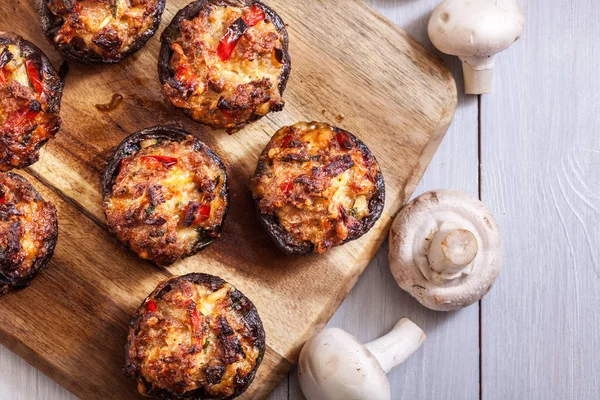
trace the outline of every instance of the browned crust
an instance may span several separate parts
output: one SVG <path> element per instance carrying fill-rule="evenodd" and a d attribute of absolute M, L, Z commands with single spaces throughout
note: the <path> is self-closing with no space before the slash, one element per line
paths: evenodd
<path fill-rule="evenodd" d="M 125 367 L 121 370 L 126 377 L 134 379 L 143 384 L 148 394 L 154 399 L 200 400 L 204 399 L 219 400 L 233 399 L 244 393 L 252 382 L 261 363 L 266 349 L 265 331 L 256 307 L 243 293 L 236 289 L 230 294 L 236 297 L 239 301 L 245 322 L 256 339 L 255 344 L 259 349 L 259 354 L 252 372 L 239 381 L 239 385 L 234 395 L 227 397 L 218 397 L 212 396 L 203 389 L 199 388 L 182 394 L 163 389 L 155 389 L 151 383 L 147 382 L 141 374 L 138 367 L 130 356 L 130 347 L 140 327 L 146 302 L 151 298 L 158 298 L 162 296 L 180 281 L 186 280 L 195 284 L 201 284 L 209 286 L 214 291 L 220 289 L 227 282 L 219 277 L 202 273 L 191 273 L 186 275 L 171 278 L 160 283 L 157 287 L 141 304 L 130 323 L 128 342 L 125 348 L 126 354 Z"/>
<path fill-rule="evenodd" d="M 121 159 L 131 156 L 139 151 L 141 142 L 148 139 L 156 139 L 180 142 L 186 139 L 191 134 L 181 129 L 170 126 L 157 126 L 144 129 L 133 134 L 124 139 L 117 147 L 109 160 L 101 178 L 101 184 L 103 201 L 106 201 L 112 194 L 112 189 L 119 170 Z M 205 144 L 198 139 L 194 139 L 197 150 L 209 155 L 217 164 L 222 172 L 225 180 L 224 185 L 225 190 L 224 199 L 226 203 L 226 207 L 218 233 L 222 230 L 229 210 L 229 195 L 228 180 L 225 166 L 219 157 Z M 214 237 L 207 234 L 195 244 L 190 253 L 183 257 L 189 257 L 203 250 L 216 239 Z M 109 230 L 113 236 L 117 237 L 111 227 L 109 225 Z"/>
<path fill-rule="evenodd" d="M 289 244 L 295 242 L 293 238 L 281 225 L 276 215 L 272 214 L 262 214 L 260 207 L 260 199 L 254 199 L 255 208 L 262 225 L 265 229 L 271 238 L 283 252 L 289 255 L 305 255 L 314 254 L 315 247 L 312 243 L 298 246 Z M 380 217 L 383 211 L 385 203 L 385 185 L 381 169 L 379 169 L 375 179 L 375 192 L 369 202 L 369 216 L 361 220 L 362 228 L 355 231 L 344 240 L 340 245 L 357 239 L 369 231 Z M 376 158 L 370 150 L 363 142 L 350 132 L 334 126 L 330 126 L 334 132 L 342 132 L 346 134 L 363 154 L 378 165 Z M 268 144 L 259 157 L 258 163 L 254 174 L 255 178 L 267 168 L 262 160 L 266 158 L 268 150 L 270 146 Z"/>
<path fill-rule="evenodd" d="M 115 59 L 107 59 L 96 53 L 88 50 L 82 52 L 75 49 L 71 45 L 65 44 L 55 44 L 55 46 L 61 53 L 64 57 L 72 59 L 85 64 L 100 63 L 112 64 L 118 62 L 140 50 L 155 33 L 159 27 L 166 2 L 166 0 L 159 0 L 158 6 L 153 18 L 153 24 L 151 28 L 147 30 L 138 38 L 134 42 L 127 51 L 121 53 L 119 58 Z M 49 40 L 54 44 L 54 37 L 61 25 L 61 19 L 53 14 L 48 7 L 48 0 L 36 0 L 35 6 L 41 21 L 42 29 Z"/>
<path fill-rule="evenodd" d="M 39 66 L 39 71 L 44 73 L 39 75 L 44 77 L 43 83 L 47 97 L 48 112 L 58 115 L 60 111 L 62 95 L 64 85 L 58 74 L 53 67 L 50 61 L 43 51 L 33 44 L 15 33 L 0 31 L 0 46 L 11 44 L 17 46 L 22 52 L 23 58 L 33 57 Z M 39 157 L 39 151 L 47 141 L 54 137 L 55 134 L 50 134 L 46 140 L 42 141 L 36 146 L 35 151 L 28 154 L 24 153 L 23 161 L 16 167 L 20 168 L 26 167 L 38 161 Z M 0 159 L 0 170 L 9 170 L 15 167 Z M 60 117 L 58 123 L 54 130 L 58 131 L 60 127 Z"/>
<path fill-rule="evenodd" d="M 5 276 L 0 269 L 0 295 L 7 293 L 9 291 L 19 290 L 27 287 L 40 271 L 46 267 L 53 255 L 58 239 L 58 220 L 55 207 L 52 203 L 46 202 L 33 186 L 23 176 L 10 172 L 3 173 L 10 178 L 24 183 L 35 193 L 35 199 L 42 201 L 50 206 L 53 211 L 50 223 L 52 226 L 52 234 L 44 240 L 45 245 L 41 257 L 37 257 L 30 268 L 27 273 L 15 279 Z M 0 210 L 4 207 L 0 205 Z M 0 261 L 0 268 L 2 264 Z"/>
<path fill-rule="evenodd" d="M 170 83 L 172 87 L 176 87 L 176 83 L 170 71 L 169 65 L 172 54 L 171 46 L 177 39 L 179 35 L 179 30 L 181 22 L 185 20 L 190 20 L 198 16 L 202 10 L 211 5 L 227 6 L 246 7 L 256 4 L 260 6 L 272 22 L 282 37 L 283 41 L 283 65 L 278 87 L 281 96 L 284 93 L 291 70 L 291 60 L 288 49 L 289 45 L 289 37 L 284 23 L 278 14 L 272 9 L 260 1 L 248 0 L 198 0 L 189 4 L 178 12 L 170 23 L 161 34 L 161 47 L 159 55 L 158 68 L 159 77 L 161 84 Z M 237 124 L 227 130 L 230 132 L 234 132 L 255 121 L 264 116 L 253 114 L 247 121 Z M 215 129 L 222 129 L 223 126 L 216 124 L 203 124 Z M 183 113 L 194 121 L 190 111 L 186 109 L 182 109 Z"/>

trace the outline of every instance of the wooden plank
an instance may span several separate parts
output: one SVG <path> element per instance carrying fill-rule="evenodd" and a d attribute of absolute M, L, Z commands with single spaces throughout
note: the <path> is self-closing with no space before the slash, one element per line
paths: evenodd
<path fill-rule="evenodd" d="M 380 250 L 349 295 L 328 324 L 346 330 L 365 342 L 375 339 L 385 333 L 403 316 L 409 317 L 426 331 L 428 339 L 418 353 L 388 375 L 393 399 L 479 399 L 479 329 L 478 304 L 459 312 L 448 314 L 427 310 L 398 287 L 389 270 L 387 243 Z M 462 95 L 462 75 L 460 63 L 455 57 L 443 57 L 450 67 L 459 86 L 459 104 L 452 124 L 416 190 L 415 195 L 428 190 L 443 188 L 453 188 L 478 196 L 478 163 L 477 148 L 478 136 L 477 97 Z M 437 0 L 414 2 L 392 2 L 380 0 L 369 2 L 373 7 L 416 38 L 420 42 L 431 48 L 426 29 L 430 11 L 438 4 Z M 297 381 L 294 369 L 290 376 L 290 399 L 298 400 L 303 399 Z"/>
<path fill-rule="evenodd" d="M 600 81 L 597 76 L 600 65 L 600 45 L 596 39 L 600 34 L 598 3 L 594 0 L 580 0 L 576 2 L 521 0 L 527 19 L 525 36 L 498 59 L 494 93 L 482 98 L 482 197 L 496 217 L 503 232 L 505 264 L 497 284 L 483 302 L 482 316 L 483 376 L 483 399 L 596 399 L 600 390 L 600 376 L 598 372 L 598 354 L 600 350 L 600 198 Z"/>
<path fill-rule="evenodd" d="M 118 373 L 128 318 L 147 292 L 165 275 L 201 271 L 218 275 L 234 284 L 256 303 L 267 331 L 268 351 L 255 383 L 244 398 L 267 396 L 295 360 L 304 339 L 328 321 L 383 241 L 392 217 L 412 192 L 451 120 L 455 105 L 454 81 L 445 66 L 406 34 L 358 1 L 332 1 L 302 8 L 302 2 L 271 1 L 289 24 L 294 70 L 286 94 L 286 111 L 270 116 L 233 136 L 205 130 L 174 112 L 163 102 L 155 69 L 158 42 L 155 37 L 139 54 L 116 66 L 71 66 L 63 99 L 63 128 L 57 139 L 50 143 L 30 172 L 66 200 L 61 218 L 63 233 L 53 266 L 37 282 L 36 288 L 2 298 L 5 323 L 0 323 L 0 341 L 83 398 L 130 398 L 134 391 L 132 383 L 125 383 Z M 232 181 L 232 206 L 223 237 L 199 256 L 187 259 L 165 270 L 151 267 L 117 246 L 105 255 L 93 258 L 104 249 L 99 241 L 107 242 L 100 205 L 99 175 L 112 148 L 129 133 L 157 123 L 177 123 L 197 135 L 222 156 Z M 333 122 L 339 113 L 346 116 L 341 125 L 365 140 L 380 161 L 387 183 L 386 209 L 379 223 L 362 239 L 318 257 L 287 258 L 276 252 L 255 220 L 246 185 L 254 167 L 259 152 L 277 128 L 298 120 L 319 119 Z M 40 44 L 57 61 L 56 56 L 35 25 L 27 22 L 36 18 L 30 4 L 0 5 L 0 10 L 16 15 L 8 27 Z M 43 299 L 55 297 L 55 284 L 77 294 L 74 299 L 57 305 L 56 313 L 44 315 L 44 334 L 37 333 L 33 319 L 24 317 L 38 314 Z M 111 114 L 100 114 L 93 105 L 106 102 L 117 91 L 125 96 L 124 104 Z M 188 1 L 169 1 L 163 25 Z M 86 217 L 95 222 L 95 229 L 81 227 L 92 224 Z M 107 271 L 117 274 L 122 280 L 115 280 Z M 56 318 L 61 312 L 72 318 Z M 87 318 L 84 332 L 81 318 Z M 77 235 L 67 233 L 70 227 Z"/>

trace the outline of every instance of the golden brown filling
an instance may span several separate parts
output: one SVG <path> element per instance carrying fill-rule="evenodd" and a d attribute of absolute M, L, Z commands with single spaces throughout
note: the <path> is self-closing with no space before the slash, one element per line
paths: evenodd
<path fill-rule="evenodd" d="M 260 200 L 260 209 L 263 214 L 274 214 L 291 239 L 290 245 L 303 246 L 312 242 L 315 252 L 321 253 L 333 246 L 340 244 L 362 228 L 362 220 L 370 215 L 369 203 L 376 190 L 375 182 L 379 168 L 373 157 L 364 153 L 345 132 L 332 129 L 329 125 L 322 123 L 298 123 L 292 126 L 280 129 L 274 136 L 261 156 L 260 160 L 265 166 L 252 180 L 253 198 Z"/>
<path fill-rule="evenodd" d="M 241 309 L 248 306 L 232 285 L 225 284 L 215 290 L 205 284 L 195 284 L 189 281 L 180 279 L 163 282 L 146 301 L 137 328 L 129 335 L 129 360 L 146 382 L 151 384 L 153 388 L 164 389 L 177 393 L 185 393 L 198 388 L 215 397 L 227 397 L 236 393 L 240 388 L 240 384 L 252 371 L 256 365 L 260 352 L 255 335 L 244 320 Z M 143 395 L 146 391 L 144 383 L 140 381 L 139 390 Z"/>
<path fill-rule="evenodd" d="M 46 74 L 41 68 L 40 60 L 34 56 L 24 57 L 20 48 L 12 44 L 0 46 L 0 170 L 6 171 L 16 167 L 24 167 L 38 160 L 38 148 L 46 141 L 55 135 L 59 128 L 60 118 L 57 111 L 58 107 L 50 108 L 48 103 L 51 95 L 50 91 L 46 84 Z"/>
<path fill-rule="evenodd" d="M 171 71 L 177 83 L 173 85 L 166 83 L 164 88 L 173 105 L 188 110 L 193 119 L 211 125 L 230 127 L 246 122 L 254 116 L 262 116 L 273 110 L 280 110 L 284 103 L 279 92 L 279 84 L 283 67 L 283 37 L 259 5 L 242 8 L 211 5 L 194 19 L 181 21 L 180 36 L 172 45 Z"/>
<path fill-rule="evenodd" d="M 107 216 L 109 226 L 121 241 L 129 245 L 140 257 L 153 260 L 162 265 L 171 264 L 181 257 L 192 254 L 197 242 L 209 236 L 218 236 L 227 206 L 225 183 L 225 173 L 215 159 L 205 152 L 197 149 L 193 138 L 189 136 L 184 142 L 148 140 L 142 142 L 140 151 L 121 160 L 120 168 L 113 187 L 111 196 L 104 203 L 104 210 Z"/>
<path fill-rule="evenodd" d="M 54 237 L 57 229 L 56 220 L 56 211 L 53 205 L 35 197 L 35 191 L 30 184 L 5 173 L 0 173 L 0 273 L 5 277 L 16 280 L 26 277 L 36 260 L 45 256 L 48 250 L 47 241 Z M 0 293 L 7 289 L 0 286 Z"/>
<path fill-rule="evenodd" d="M 48 5 L 49 10 L 56 16 L 62 18 L 62 25 L 54 37 L 54 42 L 58 44 L 68 44 L 78 51 L 88 50 L 107 59 L 120 59 L 122 54 L 128 51 L 140 37 L 153 27 L 157 17 L 156 13 L 159 6 L 159 0 L 77 0 L 73 1 L 61 0 L 49 0 Z"/>

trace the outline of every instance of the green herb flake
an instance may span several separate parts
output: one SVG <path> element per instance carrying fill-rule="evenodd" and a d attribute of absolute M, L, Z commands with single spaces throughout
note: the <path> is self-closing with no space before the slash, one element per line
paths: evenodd
<path fill-rule="evenodd" d="M 154 213 L 154 212 L 156 208 L 154 205 L 153 205 L 149 206 L 149 207 L 145 209 L 146 214 L 150 215 L 150 214 Z"/>

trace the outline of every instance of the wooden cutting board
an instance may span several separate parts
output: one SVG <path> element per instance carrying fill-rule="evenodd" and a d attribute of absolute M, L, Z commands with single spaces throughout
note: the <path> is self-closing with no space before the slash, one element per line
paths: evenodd
<path fill-rule="evenodd" d="M 243 398 L 265 398 L 295 362 L 304 341 L 328 321 L 385 239 L 391 220 L 412 193 L 452 119 L 456 104 L 456 84 L 444 64 L 403 31 L 358 0 L 329 0 L 325 1 L 269 0 L 288 25 L 293 69 L 285 96 L 285 111 L 271 115 L 230 137 L 224 131 L 212 131 L 188 120 L 162 98 L 156 67 L 160 33 L 176 11 L 187 4 L 187 0 L 168 0 L 160 31 L 138 54 L 115 66 L 84 66 L 71 62 L 62 104 L 63 127 L 57 137 L 46 146 L 39 161 L 24 173 L 46 198 L 56 204 L 59 215 L 59 241 L 52 263 L 26 290 L 0 297 L 0 342 L 83 399 L 123 399 L 136 397 L 135 382 L 125 380 L 121 374 L 128 323 L 133 312 L 160 280 L 179 273 L 204 272 L 220 276 L 242 290 L 257 306 L 267 334 L 267 353 L 255 380 Z M 317 256 L 288 258 L 279 253 L 258 224 L 247 187 L 261 149 L 278 128 L 301 120 L 316 120 L 332 123 L 353 132 L 369 146 L 382 166 L 386 187 L 386 208 L 376 227 L 361 239 Z M 198 136 L 219 154 L 227 166 L 231 184 L 231 209 L 222 237 L 202 253 L 167 268 L 159 268 L 136 257 L 108 235 L 101 207 L 100 175 L 113 148 L 127 135 L 143 128 L 165 123 L 178 125 Z M 62 60 L 42 34 L 32 1 L 0 2 L 1 29 L 17 32 L 43 48 L 57 68 Z M 93 105 L 108 102 L 116 92 L 126 96 L 122 105 L 109 114 L 100 113 Z"/>

